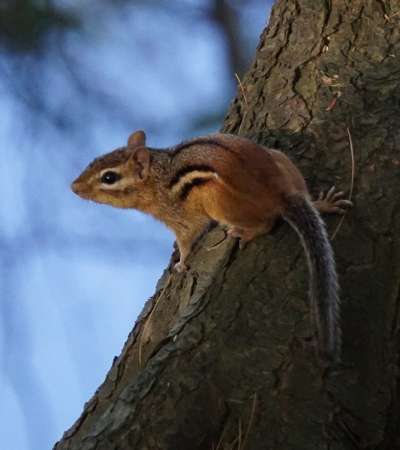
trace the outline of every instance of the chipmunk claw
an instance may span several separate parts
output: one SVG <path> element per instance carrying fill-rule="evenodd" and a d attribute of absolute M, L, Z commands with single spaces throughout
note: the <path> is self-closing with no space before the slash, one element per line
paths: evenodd
<path fill-rule="evenodd" d="M 343 191 L 336 192 L 335 186 L 332 186 L 326 194 L 322 190 L 320 193 L 317 200 L 313 203 L 320 213 L 336 214 L 345 214 L 353 205 L 351 200 L 343 198 L 345 194 Z"/>

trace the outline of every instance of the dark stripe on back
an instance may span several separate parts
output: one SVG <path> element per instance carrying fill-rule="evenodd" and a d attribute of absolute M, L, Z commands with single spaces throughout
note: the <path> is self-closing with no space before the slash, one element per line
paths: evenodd
<path fill-rule="evenodd" d="M 186 141 L 181 143 L 174 147 L 171 151 L 172 156 L 174 157 L 180 152 L 185 149 L 198 145 L 208 145 L 217 146 L 224 149 L 228 151 L 230 151 L 230 150 L 229 146 L 219 141 L 215 140 L 211 138 L 198 138 L 200 139 L 195 139 L 190 141 Z"/>
<path fill-rule="evenodd" d="M 192 180 L 184 185 L 180 193 L 179 194 L 179 199 L 181 200 L 185 200 L 188 196 L 191 191 L 194 187 L 203 185 L 212 180 L 205 178 L 195 178 Z"/>
<path fill-rule="evenodd" d="M 171 179 L 168 186 L 171 188 L 177 183 L 179 182 L 180 178 L 189 173 L 195 171 L 207 172 L 212 173 L 216 173 L 214 169 L 210 166 L 205 164 L 191 164 L 193 165 L 188 165 L 183 167 L 177 171 L 173 177 Z"/>

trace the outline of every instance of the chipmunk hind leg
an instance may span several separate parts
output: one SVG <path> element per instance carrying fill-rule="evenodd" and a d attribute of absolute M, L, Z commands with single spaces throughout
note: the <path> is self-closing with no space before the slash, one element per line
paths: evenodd
<path fill-rule="evenodd" d="M 228 230 L 227 232 L 229 236 L 241 239 L 241 245 L 242 245 L 252 240 L 261 235 L 269 233 L 274 226 L 276 219 L 274 218 L 269 218 L 264 221 L 252 227 L 242 227 L 234 225 L 228 225 Z"/>
<path fill-rule="evenodd" d="M 268 196 L 249 196 L 231 189 L 227 189 L 224 185 L 219 185 L 212 193 L 203 204 L 205 210 L 210 217 L 219 223 L 227 227 L 227 233 L 230 237 L 239 238 L 241 247 L 246 243 L 254 239 L 259 236 L 270 232 L 281 214 L 274 201 L 271 201 Z"/>

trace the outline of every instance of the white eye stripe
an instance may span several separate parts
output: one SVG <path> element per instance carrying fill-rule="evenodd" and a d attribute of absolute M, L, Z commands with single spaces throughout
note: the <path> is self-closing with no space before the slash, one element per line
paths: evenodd
<path fill-rule="evenodd" d="M 113 172 L 119 175 L 121 174 L 119 168 L 111 167 L 113 168 L 107 168 L 102 170 L 99 175 L 100 179 L 106 172 Z"/>
<path fill-rule="evenodd" d="M 122 190 L 128 187 L 132 186 L 132 180 L 130 180 L 125 177 L 117 181 L 112 184 L 109 184 L 101 183 L 101 189 L 104 190 Z"/>

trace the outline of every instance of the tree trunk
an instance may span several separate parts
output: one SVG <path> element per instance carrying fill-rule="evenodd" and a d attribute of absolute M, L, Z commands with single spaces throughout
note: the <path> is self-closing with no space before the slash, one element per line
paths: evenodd
<path fill-rule="evenodd" d="M 400 113 L 400 0 L 278 0 L 263 34 L 253 63 L 225 120 L 224 132 L 247 134 L 259 142 L 285 151 L 302 170 L 313 193 L 335 184 L 341 190 L 350 191 L 352 165 L 350 140 L 354 147 L 354 207 L 343 222 L 333 242 L 341 285 L 343 341 L 343 364 L 333 371 L 320 368 L 315 355 L 314 329 L 307 297 L 308 274 L 301 244 L 291 228 L 283 224 L 273 234 L 259 238 L 240 251 L 233 239 L 221 241 L 222 231 L 217 227 L 207 234 L 192 252 L 189 273 L 177 274 L 167 270 L 102 385 L 85 407 L 83 414 L 54 448 L 58 450 L 122 450 L 331 449 L 400 449 L 398 373 L 400 278 Z M 338 218 L 327 219 L 330 234 L 337 226 Z"/>

